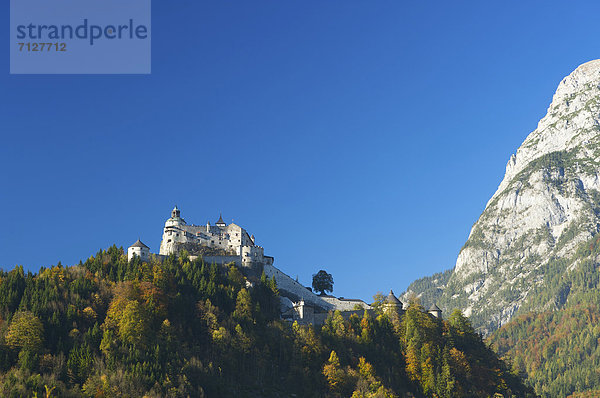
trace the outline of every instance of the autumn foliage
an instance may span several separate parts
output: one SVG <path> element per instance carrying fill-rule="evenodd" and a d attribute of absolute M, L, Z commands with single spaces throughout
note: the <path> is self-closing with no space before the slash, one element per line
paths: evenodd
<path fill-rule="evenodd" d="M 124 250 L 114 247 L 100 251 L 79 266 L 42 268 L 37 274 L 25 273 L 22 266 L 0 274 L 0 397 L 38 396 L 75 397 L 275 397 L 295 395 L 299 397 L 348 397 L 359 398 L 419 396 L 431 397 L 492 396 L 530 396 L 530 392 L 485 345 L 460 313 L 455 313 L 445 322 L 425 313 L 415 302 L 403 316 L 389 316 L 378 310 L 373 314 L 354 315 L 346 319 L 338 312 L 331 313 L 322 327 L 304 326 L 280 320 L 278 291 L 275 282 L 263 276 L 250 282 L 235 266 L 219 266 L 172 256 L 163 261 L 128 262 Z"/>

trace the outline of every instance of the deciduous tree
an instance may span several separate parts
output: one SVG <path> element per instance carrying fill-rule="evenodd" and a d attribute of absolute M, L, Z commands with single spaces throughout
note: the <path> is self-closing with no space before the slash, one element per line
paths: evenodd
<path fill-rule="evenodd" d="M 334 283 L 332 275 L 328 273 L 324 270 L 320 270 L 318 273 L 313 275 L 312 286 L 313 290 L 318 293 L 323 294 L 327 292 L 333 292 L 333 285 Z"/>

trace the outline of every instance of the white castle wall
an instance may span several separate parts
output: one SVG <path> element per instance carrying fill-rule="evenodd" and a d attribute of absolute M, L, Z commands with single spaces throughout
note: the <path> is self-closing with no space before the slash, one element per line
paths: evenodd
<path fill-rule="evenodd" d="M 325 301 L 320 297 L 312 292 L 302 285 L 272 265 L 265 263 L 264 268 L 265 275 L 270 278 L 274 277 L 278 287 L 280 290 L 284 290 L 298 297 L 298 299 L 304 299 L 305 303 L 308 303 L 326 310 L 330 310 L 335 309 L 333 305 Z"/>
<path fill-rule="evenodd" d="M 182 217 L 181 219 L 179 210 L 175 208 L 172 213 L 172 216 L 165 223 L 160 249 L 160 255 L 167 255 L 176 253 L 178 244 L 185 243 L 194 243 L 204 246 L 223 249 L 239 257 L 235 261 L 238 265 L 251 268 L 257 265 L 268 263 L 272 263 L 272 257 L 264 257 L 264 248 L 255 245 L 253 237 L 250 237 L 246 230 L 233 223 L 227 225 L 219 223 L 215 225 L 206 224 L 201 226 L 197 225 L 188 225 Z M 225 259 L 217 262 L 224 263 Z M 205 257 L 205 261 L 210 261 Z"/>
<path fill-rule="evenodd" d="M 148 261 L 149 257 L 149 250 L 148 248 L 136 247 L 132 247 L 134 246 L 128 248 L 128 261 L 132 260 L 134 255 L 138 256 L 143 261 Z"/>
<path fill-rule="evenodd" d="M 332 297 L 320 297 L 320 298 L 333 306 L 336 310 L 345 311 L 353 311 L 357 305 L 364 309 L 371 309 L 371 306 L 361 300 L 355 299 L 347 299 Z"/>

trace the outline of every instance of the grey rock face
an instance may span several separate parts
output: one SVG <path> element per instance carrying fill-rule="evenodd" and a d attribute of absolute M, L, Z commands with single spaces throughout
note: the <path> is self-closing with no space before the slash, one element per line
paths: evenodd
<path fill-rule="evenodd" d="M 485 335 L 508 321 L 521 307 L 534 286 L 545 283 L 540 269 L 552 258 L 565 257 L 580 243 L 598 232 L 600 227 L 600 59 L 580 66 L 560 83 L 546 114 L 507 163 L 505 176 L 477 222 L 473 226 L 468 239 L 458 256 L 454 270 L 447 283 L 439 287 L 445 312 L 459 307 Z"/>

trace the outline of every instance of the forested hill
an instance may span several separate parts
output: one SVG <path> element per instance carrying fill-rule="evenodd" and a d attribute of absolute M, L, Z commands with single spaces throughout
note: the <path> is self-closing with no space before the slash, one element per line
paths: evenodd
<path fill-rule="evenodd" d="M 37 274 L 25 273 L 22 266 L 0 274 L 0 396 L 5 397 L 332 397 L 445 397 L 534 396 L 531 392 L 482 341 L 465 318 L 457 311 L 443 322 L 429 315 L 415 302 L 402 317 L 384 315 L 378 302 L 376 316 L 354 316 L 345 322 L 340 313 L 332 313 L 323 327 L 301 326 L 279 320 L 279 298 L 274 282 L 263 277 L 251 287 L 237 268 L 204 264 L 200 261 L 171 257 L 162 262 L 141 263 L 138 259 L 128 263 L 123 249 L 112 246 L 77 266 L 42 268 Z"/>
<path fill-rule="evenodd" d="M 600 396 L 600 375 L 598 371 L 600 364 L 600 235 L 586 242 L 582 242 L 570 257 L 552 260 L 545 269 L 546 284 L 535 288 L 524 313 L 491 335 L 490 341 L 502 356 L 511 358 L 516 370 L 527 375 L 527 383 L 533 386 L 540 395 L 546 397 L 569 396 Z M 566 273 L 562 272 L 564 265 L 573 263 L 578 265 Z M 531 311 L 537 308 L 546 308 L 542 311 Z"/>

